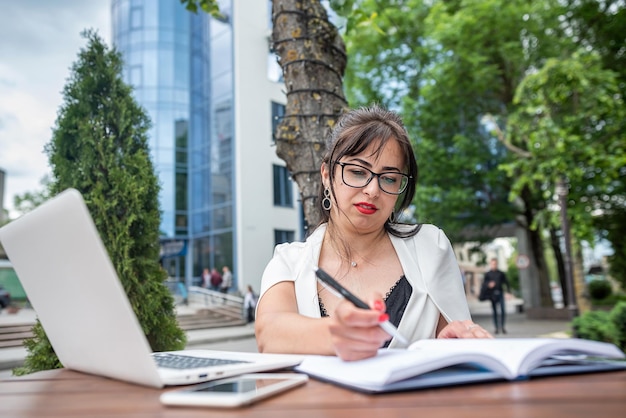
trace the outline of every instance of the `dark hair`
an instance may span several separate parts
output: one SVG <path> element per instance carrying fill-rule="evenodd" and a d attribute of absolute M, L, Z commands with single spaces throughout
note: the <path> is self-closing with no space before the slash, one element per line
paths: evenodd
<path fill-rule="evenodd" d="M 333 185 L 335 175 L 334 164 L 345 156 L 353 156 L 361 153 L 374 143 L 376 147 L 374 154 L 379 155 L 389 140 L 396 140 L 404 157 L 404 171 L 410 178 L 405 191 L 400 195 L 396 204 L 395 213 L 400 213 L 409 206 L 414 197 L 418 175 L 418 169 L 412 145 L 410 141 L 405 127 L 399 115 L 377 105 L 352 110 L 342 115 L 328 138 L 326 145 L 326 152 L 321 164 L 329 164 L 330 188 L 331 193 L 335 198 L 335 191 Z M 383 226 L 388 232 L 396 236 L 403 237 L 412 236 L 419 230 L 419 226 L 410 230 L 397 228 L 397 224 L 391 224 L 388 219 Z M 324 197 L 324 185 L 320 184 L 317 201 L 318 210 L 321 212 L 321 223 L 330 221 L 329 212 L 322 207 L 322 201 Z"/>

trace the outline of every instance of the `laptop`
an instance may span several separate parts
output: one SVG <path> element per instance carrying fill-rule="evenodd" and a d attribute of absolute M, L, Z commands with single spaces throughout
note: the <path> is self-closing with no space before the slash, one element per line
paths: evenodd
<path fill-rule="evenodd" d="M 68 189 L 20 218 L 0 228 L 0 240 L 31 303 L 60 361 L 66 368 L 147 386 L 161 388 L 167 385 L 186 385 L 246 373 L 272 370 L 295 366 L 302 361 L 302 356 L 205 350 L 186 350 L 153 354 L 82 197 L 78 190 Z M 157 364 L 183 359 L 182 363 L 195 362 L 209 362 L 210 366 L 162 365 Z"/>

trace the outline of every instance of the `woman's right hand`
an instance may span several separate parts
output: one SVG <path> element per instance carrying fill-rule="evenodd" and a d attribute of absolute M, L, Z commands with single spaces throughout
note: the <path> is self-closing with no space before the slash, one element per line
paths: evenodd
<path fill-rule="evenodd" d="M 337 355 L 345 361 L 351 361 L 363 359 L 375 356 L 378 350 L 391 336 L 384 331 L 378 324 L 387 320 L 389 315 L 385 313 L 385 305 L 381 298 L 377 297 L 371 300 L 369 304 L 372 309 L 368 310 L 358 308 L 345 299 L 339 303 L 332 316 L 328 319 L 332 345 Z"/>

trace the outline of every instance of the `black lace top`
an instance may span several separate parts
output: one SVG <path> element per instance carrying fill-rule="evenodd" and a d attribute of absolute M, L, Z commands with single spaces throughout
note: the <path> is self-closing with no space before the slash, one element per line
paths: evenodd
<path fill-rule="evenodd" d="M 384 298 L 386 306 L 386 311 L 389 315 L 389 321 L 397 327 L 399 324 L 411 295 L 412 293 L 412 287 L 404 275 L 402 275 L 400 279 L 395 283 L 387 293 Z M 319 304 L 321 316 L 325 317 L 329 316 L 325 308 L 321 297 L 319 297 Z M 387 341 L 382 347 L 387 347 L 390 341 Z"/>

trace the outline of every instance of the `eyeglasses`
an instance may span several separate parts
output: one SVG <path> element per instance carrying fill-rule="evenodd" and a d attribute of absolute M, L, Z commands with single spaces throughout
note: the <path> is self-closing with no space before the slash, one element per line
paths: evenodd
<path fill-rule="evenodd" d="M 406 189 L 410 176 L 399 172 L 388 172 L 376 173 L 366 168 L 356 164 L 347 163 L 336 161 L 335 163 L 341 166 L 342 170 L 342 180 L 347 186 L 355 188 L 362 188 L 368 185 L 375 176 L 378 178 L 378 185 L 383 192 L 394 195 L 402 194 Z"/>

